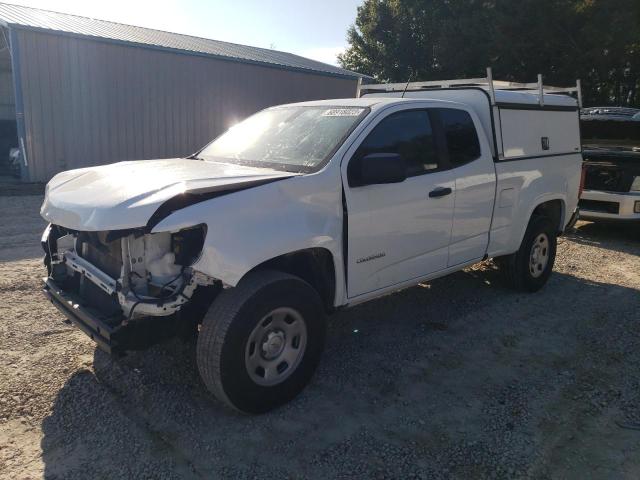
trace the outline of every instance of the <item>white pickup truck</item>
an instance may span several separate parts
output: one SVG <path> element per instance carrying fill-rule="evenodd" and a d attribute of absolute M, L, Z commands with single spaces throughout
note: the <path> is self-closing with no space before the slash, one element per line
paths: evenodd
<path fill-rule="evenodd" d="M 142 347 L 185 330 L 197 332 L 197 364 L 205 385 L 219 399 L 238 410 L 250 413 L 265 412 L 295 397 L 309 381 L 320 359 L 325 335 L 325 315 L 338 308 L 349 307 L 448 274 L 493 257 L 516 289 L 533 292 L 541 288 L 550 276 L 556 251 L 556 239 L 575 216 L 581 175 L 581 159 L 577 101 L 550 89 L 511 91 L 490 80 L 477 86 L 419 84 L 368 86 L 370 93 L 359 98 L 307 102 L 268 108 L 236 125 L 190 158 L 126 162 L 62 172 L 49 182 L 40 214 L 50 223 L 42 237 L 46 265 L 45 294 L 65 315 L 107 351 L 118 352 Z"/>

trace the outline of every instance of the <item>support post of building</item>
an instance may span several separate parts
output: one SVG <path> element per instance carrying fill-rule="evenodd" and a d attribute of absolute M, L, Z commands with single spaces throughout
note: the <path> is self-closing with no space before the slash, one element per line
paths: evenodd
<path fill-rule="evenodd" d="M 26 133 L 24 113 L 24 106 L 20 65 L 19 45 L 16 30 L 7 26 L 2 26 L 2 28 L 9 32 L 9 43 L 8 47 L 10 52 L 12 73 L 15 101 L 15 110 L 18 139 L 19 144 L 18 146 L 21 152 L 22 158 L 20 165 L 20 175 L 21 181 L 26 182 L 30 180 L 28 154 L 26 146 Z"/>

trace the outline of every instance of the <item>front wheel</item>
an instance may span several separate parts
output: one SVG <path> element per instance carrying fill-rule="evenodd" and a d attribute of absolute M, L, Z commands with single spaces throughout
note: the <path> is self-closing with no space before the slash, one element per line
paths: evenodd
<path fill-rule="evenodd" d="M 258 271 L 249 274 L 234 288 L 222 292 L 213 303 L 204 318 L 197 345 L 197 363 L 202 378 L 206 386 L 218 399 L 237 410 L 247 413 L 261 413 L 266 412 L 293 399 L 308 383 L 318 365 L 324 344 L 325 322 L 322 303 L 317 293 L 309 284 L 294 276 L 274 271 Z"/>
<path fill-rule="evenodd" d="M 509 285 L 517 290 L 533 292 L 537 291 L 543 287 L 551 274 L 555 259 L 557 244 L 557 233 L 552 221 L 547 216 L 534 216 L 530 221 L 520 247 L 518 251 L 513 254 L 494 259 L 504 275 Z"/>

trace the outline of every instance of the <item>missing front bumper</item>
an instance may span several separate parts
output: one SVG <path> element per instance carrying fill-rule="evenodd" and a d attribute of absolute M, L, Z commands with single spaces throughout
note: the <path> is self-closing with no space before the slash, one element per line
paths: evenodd
<path fill-rule="evenodd" d="M 45 277 L 44 282 L 43 293 L 62 314 L 95 342 L 100 349 L 112 355 L 120 355 L 129 350 L 141 350 L 183 333 L 185 321 L 180 322 L 178 316 L 174 315 L 159 317 L 142 317 L 128 323 L 124 322 L 116 326 L 110 325 L 90 309 L 84 306 L 82 301 L 78 295 L 65 290 L 50 277 Z"/>
<path fill-rule="evenodd" d="M 121 351 L 117 336 L 122 327 L 112 327 L 106 323 L 88 309 L 83 307 L 78 296 L 72 293 L 64 291 L 53 279 L 47 277 L 43 279 L 44 283 L 43 293 L 61 313 L 62 313 L 75 325 L 95 342 L 100 348 L 108 353 L 113 354 Z"/>

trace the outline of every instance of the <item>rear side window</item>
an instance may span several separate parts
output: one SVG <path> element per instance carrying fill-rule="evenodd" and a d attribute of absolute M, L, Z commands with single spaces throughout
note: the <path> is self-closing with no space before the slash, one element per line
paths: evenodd
<path fill-rule="evenodd" d="M 360 159 L 371 153 L 394 153 L 399 154 L 404 158 L 407 165 L 407 176 L 419 175 L 438 168 L 438 158 L 435 140 L 428 112 L 424 110 L 411 110 L 393 113 L 381 121 L 369 134 L 360 146 L 349 166 L 355 166 Z"/>
<path fill-rule="evenodd" d="M 476 129 L 472 119 L 468 112 L 462 110 L 441 108 L 436 110 L 440 118 L 447 146 L 450 164 L 454 167 L 466 164 L 480 157 L 480 147 Z"/>

